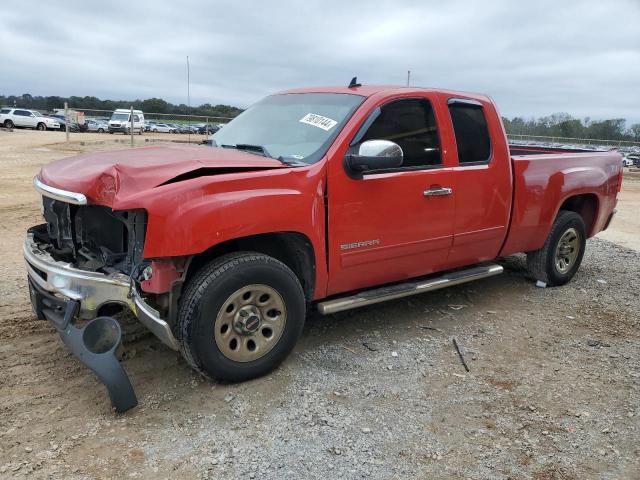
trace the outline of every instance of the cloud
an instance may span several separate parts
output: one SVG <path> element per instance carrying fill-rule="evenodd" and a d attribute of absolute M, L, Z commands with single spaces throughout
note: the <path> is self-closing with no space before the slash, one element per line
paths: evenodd
<path fill-rule="evenodd" d="M 411 70 L 412 84 L 483 92 L 493 96 L 504 115 L 536 116 L 565 111 L 575 116 L 599 118 L 623 117 L 640 122 L 640 5 L 637 0 L 516 2 L 505 0 L 478 3 L 473 0 L 350 2 L 328 0 L 299 2 L 217 1 L 145 2 L 115 1 L 95 3 L 83 1 L 52 2 L 2 0 L 0 14 L 0 94 L 87 95 L 116 99 L 162 97 L 174 103 L 186 103 L 186 55 L 191 59 L 191 104 L 224 103 L 245 106 L 272 92 L 292 87 L 347 83 L 353 75 L 368 84 L 405 84 L 407 70 Z"/>

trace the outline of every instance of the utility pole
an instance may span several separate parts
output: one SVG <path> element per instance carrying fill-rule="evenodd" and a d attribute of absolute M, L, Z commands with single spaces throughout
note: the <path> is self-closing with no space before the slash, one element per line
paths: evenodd
<path fill-rule="evenodd" d="M 190 109 L 190 71 L 189 62 L 189 58 L 187 55 L 186 59 L 187 63 L 187 100 L 188 112 Z M 190 138 L 191 134 L 190 123 L 188 119 L 189 132 L 188 133 L 188 142 L 190 145 Z"/>
<path fill-rule="evenodd" d="M 407 84 L 406 82 L 407 88 L 410 84 L 410 76 L 411 72 L 409 69 L 407 72 Z"/>

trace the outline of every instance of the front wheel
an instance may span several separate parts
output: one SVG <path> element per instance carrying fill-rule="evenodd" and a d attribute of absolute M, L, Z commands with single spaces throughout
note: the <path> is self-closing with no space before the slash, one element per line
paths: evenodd
<path fill-rule="evenodd" d="M 38 123 L 37 127 L 36 127 L 38 131 L 42 131 L 46 130 L 46 125 L 43 123 Z"/>
<path fill-rule="evenodd" d="M 285 264 L 269 256 L 252 252 L 241 252 L 222 256 L 206 265 L 189 281 L 182 297 L 175 329 L 183 356 L 192 367 L 206 377 L 234 382 L 246 380 L 264 375 L 278 366 L 292 350 L 303 329 L 306 310 L 305 296 L 298 278 Z"/>
<path fill-rule="evenodd" d="M 558 286 L 563 285 L 570 281 L 577 271 L 581 263 L 585 251 L 586 239 L 585 225 L 581 216 L 574 212 L 561 210 L 555 220 L 543 247 L 536 251 L 527 253 L 527 265 L 530 272 L 535 279 L 543 282 L 550 286 Z"/>

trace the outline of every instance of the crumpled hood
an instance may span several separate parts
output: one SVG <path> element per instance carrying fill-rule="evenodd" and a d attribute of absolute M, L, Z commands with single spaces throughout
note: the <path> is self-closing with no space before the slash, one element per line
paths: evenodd
<path fill-rule="evenodd" d="M 207 175 L 256 171 L 284 167 L 280 161 L 258 155 L 235 150 L 192 145 L 163 145 L 129 149 L 89 153 L 56 161 L 42 167 L 39 178 L 45 184 L 65 190 L 85 194 L 92 203 L 111 206 L 116 196 L 122 199 L 169 182 L 201 173 Z"/>

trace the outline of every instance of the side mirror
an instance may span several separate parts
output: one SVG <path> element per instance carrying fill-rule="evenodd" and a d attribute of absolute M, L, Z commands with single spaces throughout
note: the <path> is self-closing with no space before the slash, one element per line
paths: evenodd
<path fill-rule="evenodd" d="M 403 152 L 401 147 L 397 144 L 391 141 L 385 140 L 368 140 L 359 145 L 358 154 L 348 154 L 345 158 L 345 164 L 350 175 L 355 178 L 362 178 L 362 175 L 368 171 L 382 170 L 400 167 L 403 162 Z"/>

